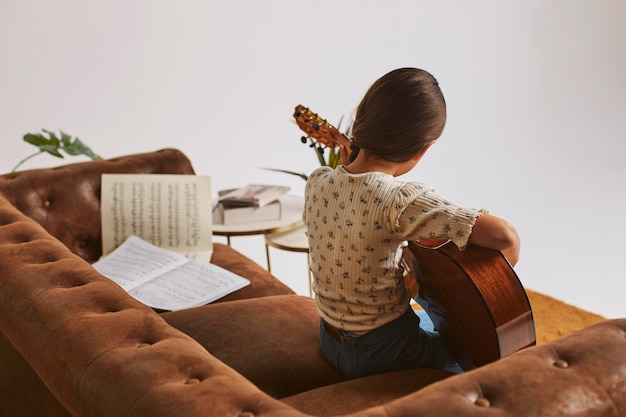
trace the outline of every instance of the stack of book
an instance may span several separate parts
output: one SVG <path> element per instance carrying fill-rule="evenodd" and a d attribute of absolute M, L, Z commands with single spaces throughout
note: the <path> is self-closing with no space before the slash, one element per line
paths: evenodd
<path fill-rule="evenodd" d="M 220 191 L 218 194 L 218 203 L 215 209 L 216 220 L 221 224 L 228 225 L 247 223 L 276 220 L 281 219 L 281 208 L 280 197 L 287 193 L 291 188 L 286 186 L 255 184 L 250 184 L 240 188 Z"/>

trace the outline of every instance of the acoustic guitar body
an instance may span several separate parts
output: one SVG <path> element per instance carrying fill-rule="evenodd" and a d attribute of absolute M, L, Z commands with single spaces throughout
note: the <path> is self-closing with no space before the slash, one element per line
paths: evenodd
<path fill-rule="evenodd" d="M 471 244 L 462 252 L 453 244 L 449 243 L 435 249 L 422 246 L 415 242 L 410 242 L 404 253 L 405 264 L 412 270 L 405 276 L 405 280 L 414 293 L 412 294 L 427 312 L 444 340 L 463 369 L 467 370 L 487 364 L 536 343 L 535 327 L 529 300 L 517 276 L 508 262 L 500 252 Z M 411 281 L 413 275 L 417 278 L 418 288 Z"/>

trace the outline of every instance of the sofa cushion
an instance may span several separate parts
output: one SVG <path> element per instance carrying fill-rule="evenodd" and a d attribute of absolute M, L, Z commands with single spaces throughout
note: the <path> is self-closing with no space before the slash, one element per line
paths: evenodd
<path fill-rule="evenodd" d="M 197 341 L 213 355 L 240 373 L 262 390 L 301 411 L 315 415 L 334 415 L 360 410 L 401 397 L 453 374 L 445 371 L 430 369 L 418 369 L 375 375 L 348 381 L 326 361 L 319 345 L 319 318 L 313 299 L 298 295 L 279 295 L 260 299 L 251 299 L 228 302 L 161 314 L 168 324 L 182 331 Z"/>
<path fill-rule="evenodd" d="M 216 301 L 216 303 L 254 297 L 263 297 L 271 295 L 288 294 L 294 294 L 294 291 L 275 277 L 265 269 L 244 255 L 227 245 L 220 243 L 214 243 L 211 263 L 219 266 L 250 280 L 250 284 Z"/>
<path fill-rule="evenodd" d="M 371 407 L 381 405 L 415 392 L 432 383 L 455 374 L 437 369 L 425 369 L 421 368 L 399 371 L 367 376 L 322 387 L 281 399 L 283 402 L 307 414 L 315 416 L 336 416 L 356 412 Z"/>
<path fill-rule="evenodd" d="M 319 319 L 313 299 L 303 296 L 291 294 L 218 303 L 191 309 L 165 313 L 161 316 L 172 326 L 184 332 L 202 345 L 213 355 L 246 377 L 262 390 L 277 398 L 283 397 L 321 386 L 345 380 L 345 378 L 327 362 L 322 353 L 319 343 Z"/>

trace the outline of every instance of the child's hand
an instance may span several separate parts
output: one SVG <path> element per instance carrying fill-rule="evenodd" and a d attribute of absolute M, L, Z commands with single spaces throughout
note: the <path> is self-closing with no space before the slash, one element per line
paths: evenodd
<path fill-rule="evenodd" d="M 520 238 L 515 228 L 505 220 L 487 213 L 483 213 L 476 220 L 469 238 L 470 243 L 501 251 L 513 267 L 519 261 L 520 244 Z"/>
<path fill-rule="evenodd" d="M 342 165 L 346 166 L 351 162 L 349 158 L 351 151 L 351 142 L 341 133 L 335 128 L 328 129 L 328 134 L 332 139 L 336 147 L 339 147 L 340 151 L 341 161 Z"/>

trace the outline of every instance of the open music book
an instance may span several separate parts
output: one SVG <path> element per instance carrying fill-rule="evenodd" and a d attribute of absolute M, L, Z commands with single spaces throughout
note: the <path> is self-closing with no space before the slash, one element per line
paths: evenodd
<path fill-rule="evenodd" d="M 130 235 L 134 235 L 154 245 L 184 254 L 189 258 L 200 259 L 209 262 L 213 251 L 212 238 L 212 213 L 211 178 L 206 176 L 167 174 L 102 174 L 101 201 L 102 247 L 103 256 L 108 254 L 125 241 Z"/>
<path fill-rule="evenodd" d="M 179 310 L 207 304 L 250 284 L 249 280 L 220 267 L 203 261 L 190 259 L 179 253 L 153 245 L 132 234 L 125 242 L 93 264 L 94 268 L 105 276 L 114 281 L 138 300 L 151 307 L 164 310 Z"/>
<path fill-rule="evenodd" d="M 163 174 L 102 174 L 101 211 L 103 257 L 93 265 L 97 270 L 120 285 L 138 300 L 151 307 L 164 310 L 179 310 L 209 303 L 249 284 L 248 280 L 229 271 L 209 263 L 213 252 L 212 233 L 212 207 L 210 176 Z"/>

